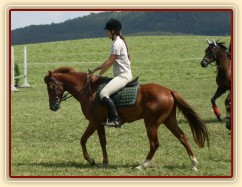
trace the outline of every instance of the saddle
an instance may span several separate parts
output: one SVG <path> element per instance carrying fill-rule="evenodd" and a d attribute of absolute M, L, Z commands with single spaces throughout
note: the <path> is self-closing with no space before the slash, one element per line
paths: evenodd
<path fill-rule="evenodd" d="M 136 99 L 138 91 L 139 85 L 140 85 L 138 79 L 140 78 L 138 77 L 137 77 L 134 79 L 125 86 L 124 88 L 110 96 L 111 100 L 112 99 L 116 106 L 127 106 L 135 104 Z M 103 81 L 102 82 L 99 86 L 96 93 L 96 99 L 100 101 L 101 103 L 100 94 L 101 90 L 112 80 L 112 78 L 104 77 Z"/>

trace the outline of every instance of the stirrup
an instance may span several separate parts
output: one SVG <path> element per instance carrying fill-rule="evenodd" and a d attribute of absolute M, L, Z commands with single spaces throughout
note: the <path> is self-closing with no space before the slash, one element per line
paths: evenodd
<path fill-rule="evenodd" d="M 110 127 L 121 128 L 122 122 L 120 121 L 113 121 L 109 122 L 107 118 L 107 121 L 102 123 L 103 126 Z"/>

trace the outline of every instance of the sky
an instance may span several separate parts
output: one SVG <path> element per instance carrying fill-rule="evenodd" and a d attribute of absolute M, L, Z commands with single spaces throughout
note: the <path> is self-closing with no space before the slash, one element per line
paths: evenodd
<path fill-rule="evenodd" d="M 82 17 L 91 13 L 91 11 L 11 11 L 11 30 L 32 25 L 49 24 L 54 23 L 58 23 L 63 22 L 69 19 L 73 19 L 78 17 Z M 92 11 L 93 13 L 97 13 L 101 11 Z"/>

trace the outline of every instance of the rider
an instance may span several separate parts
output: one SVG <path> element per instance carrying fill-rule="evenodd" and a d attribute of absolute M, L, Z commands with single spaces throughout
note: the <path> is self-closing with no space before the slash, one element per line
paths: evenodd
<path fill-rule="evenodd" d="M 128 48 L 125 41 L 123 35 L 122 37 L 121 32 L 122 26 L 119 20 L 114 19 L 110 19 L 106 24 L 104 30 L 107 30 L 107 34 L 109 38 L 113 40 L 112 44 L 109 58 L 104 63 L 89 72 L 92 74 L 96 71 L 100 70 L 99 75 L 102 75 L 113 65 L 114 78 L 101 90 L 100 95 L 101 100 L 103 105 L 107 107 L 108 113 L 108 117 L 107 121 L 102 124 L 104 125 L 117 127 L 121 127 L 122 123 L 121 119 L 118 114 L 114 103 L 110 96 L 123 88 L 128 83 L 132 80 L 131 66 L 130 58 L 128 52 Z"/>

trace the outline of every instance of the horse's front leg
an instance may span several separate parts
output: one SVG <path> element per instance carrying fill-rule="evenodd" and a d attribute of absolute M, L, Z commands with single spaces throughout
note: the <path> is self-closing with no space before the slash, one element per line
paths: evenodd
<path fill-rule="evenodd" d="M 218 87 L 214 95 L 211 100 L 212 106 L 213 109 L 216 116 L 219 121 L 222 121 L 221 113 L 217 106 L 216 105 L 216 99 L 220 97 L 220 96 L 226 92 L 226 90 L 220 87 Z"/>
<path fill-rule="evenodd" d="M 92 165 L 95 165 L 95 161 L 94 158 L 90 157 L 87 150 L 86 145 L 88 138 L 94 133 L 97 128 L 93 123 L 89 122 L 89 124 L 82 137 L 81 138 L 80 142 L 81 144 L 84 158 Z"/>
<path fill-rule="evenodd" d="M 99 138 L 99 141 L 102 149 L 103 155 L 103 166 L 106 167 L 107 167 L 108 163 L 108 156 L 106 146 L 106 138 L 105 129 L 103 125 L 100 125 L 97 129 L 98 134 Z"/>

